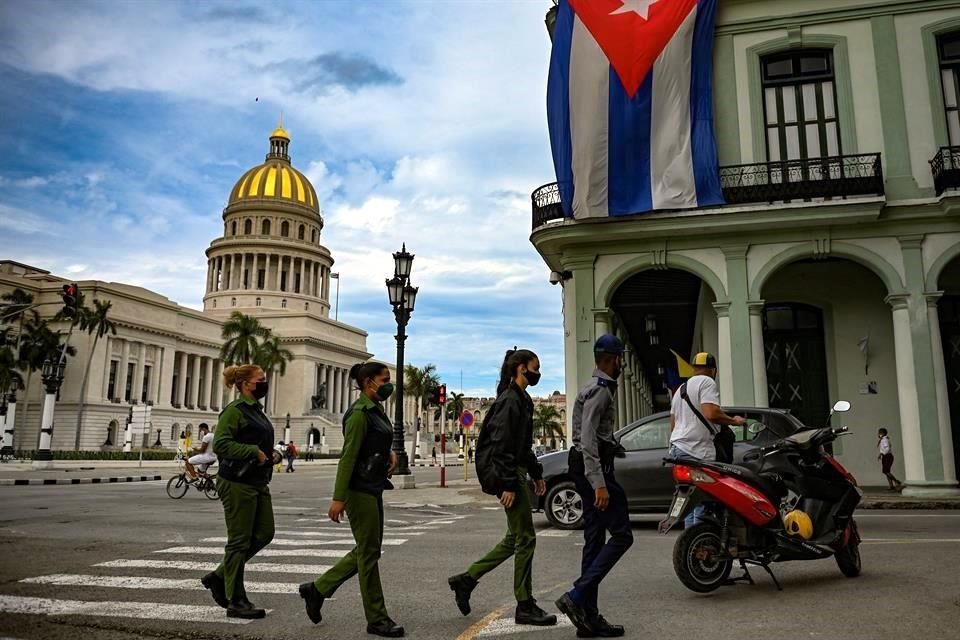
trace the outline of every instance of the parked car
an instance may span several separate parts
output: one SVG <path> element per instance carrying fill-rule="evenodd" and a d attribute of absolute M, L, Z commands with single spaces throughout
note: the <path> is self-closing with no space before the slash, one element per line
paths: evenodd
<path fill-rule="evenodd" d="M 630 513 L 665 513 L 671 503 L 674 487 L 671 467 L 663 465 L 663 458 L 668 454 L 670 429 L 670 413 L 664 412 L 643 418 L 618 431 L 615 435 L 626 450 L 626 457 L 616 460 L 616 477 L 626 491 Z M 582 502 L 568 471 L 568 451 L 558 451 L 539 457 L 547 487 L 546 496 L 538 497 L 531 493 L 534 510 L 543 511 L 551 525 L 564 529 L 577 529 L 582 526 L 583 510 Z M 737 437 L 734 454 L 735 462 L 742 460 L 744 454 L 752 448 L 760 447 L 808 428 L 794 416 L 785 410 L 762 408 L 724 408 L 729 415 L 745 415 L 748 423 L 741 427 L 732 427 Z"/>

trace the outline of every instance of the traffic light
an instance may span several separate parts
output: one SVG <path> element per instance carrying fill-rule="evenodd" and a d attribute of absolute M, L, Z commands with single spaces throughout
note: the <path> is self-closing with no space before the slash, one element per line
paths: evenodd
<path fill-rule="evenodd" d="M 428 394 L 428 400 L 431 405 L 439 406 L 440 402 L 439 401 L 440 391 L 439 387 L 430 387 Z"/>
<path fill-rule="evenodd" d="M 438 391 L 438 404 L 442 406 L 446 401 L 446 385 L 444 384 L 439 386 Z"/>
<path fill-rule="evenodd" d="M 65 317 L 71 318 L 76 316 L 78 310 L 79 296 L 80 296 L 77 284 L 73 283 L 63 285 L 62 290 L 62 299 L 64 305 L 61 314 Z"/>

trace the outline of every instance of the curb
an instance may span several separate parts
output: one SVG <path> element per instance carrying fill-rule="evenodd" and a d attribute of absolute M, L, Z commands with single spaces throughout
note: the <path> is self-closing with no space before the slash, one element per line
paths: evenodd
<path fill-rule="evenodd" d="M 99 484 L 106 484 L 135 482 L 158 481 L 164 478 L 160 475 L 154 475 L 152 476 L 132 476 L 110 477 L 82 478 L 44 479 L 0 479 L 0 486 L 37 486 L 60 485 Z"/>
<path fill-rule="evenodd" d="M 920 500 L 881 500 L 865 501 L 858 505 L 857 509 L 870 510 L 960 510 L 960 501 L 956 500 L 940 500 L 936 499 Z"/>

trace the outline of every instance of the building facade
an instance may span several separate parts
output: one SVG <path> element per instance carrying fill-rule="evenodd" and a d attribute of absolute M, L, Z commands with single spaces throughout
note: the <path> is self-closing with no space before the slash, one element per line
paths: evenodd
<path fill-rule="evenodd" d="M 885 485 L 877 460 L 877 427 L 887 427 L 896 446 L 895 474 L 906 480 L 908 494 L 956 493 L 960 438 L 960 216 L 960 2 L 944 0 L 865 2 L 854 0 L 777 1 L 727 0 L 720 3 L 714 50 L 714 120 L 726 206 L 582 221 L 563 219 L 556 184 L 534 191 L 532 242 L 564 287 L 566 389 L 578 389 L 593 369 L 592 343 L 602 332 L 617 332 L 630 347 L 617 410 L 622 424 L 668 408 L 672 350 L 685 358 L 702 349 L 718 354 L 721 399 L 726 405 L 787 407 L 812 427 L 825 424 L 834 400 L 851 400 L 854 409 L 839 419 L 854 432 L 837 443 L 837 455 L 865 485 Z"/>
<path fill-rule="evenodd" d="M 161 295 L 133 285 L 92 280 L 77 282 L 86 300 L 110 300 L 110 318 L 117 326 L 117 334 L 105 336 L 94 345 L 94 337 L 76 330 L 70 342 L 78 351 L 69 361 L 56 409 L 53 448 L 89 450 L 122 446 L 130 406 L 150 405 L 151 424 L 133 435 L 133 447 L 176 447 L 181 432 L 196 434 L 199 423 L 215 424 L 219 412 L 235 395 L 222 386 L 222 326 L 234 310 L 256 318 L 294 354 L 283 375 L 274 374 L 265 405 L 280 438 L 337 452 L 342 442 L 341 417 L 358 393 L 347 377 L 352 364 L 370 359 L 365 331 L 330 318 L 331 253 L 321 242 L 323 221 L 317 196 L 308 179 L 290 164 L 288 133 L 281 127 L 272 133 L 266 161 L 244 173 L 231 191 L 223 214 L 224 234 L 212 241 L 206 252 L 208 263 L 203 312 L 181 306 Z M 41 269 L 4 260 L 0 264 L 0 295 L 19 288 L 33 296 L 39 314 L 54 328 L 66 332 L 67 325 L 52 318 L 61 305 L 61 286 L 69 281 Z M 43 394 L 39 373 L 33 373 L 28 393 L 19 392 L 14 417 L 16 450 L 33 450 L 38 444 Z M 83 373 L 91 357 L 81 417 L 80 404 Z M 414 403 L 409 400 L 404 416 L 414 417 Z"/>

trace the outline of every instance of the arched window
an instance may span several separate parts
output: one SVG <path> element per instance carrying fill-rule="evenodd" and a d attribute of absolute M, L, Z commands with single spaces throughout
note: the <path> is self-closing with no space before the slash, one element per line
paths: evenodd
<path fill-rule="evenodd" d="M 287 221 L 283 221 L 281 225 L 281 236 L 285 237 L 289 237 L 289 222 Z"/>
<path fill-rule="evenodd" d="M 305 240 L 305 225 L 300 224 L 298 231 L 298 239 L 301 240 Z"/>
<path fill-rule="evenodd" d="M 792 51 L 765 56 L 761 61 L 768 158 L 770 162 L 837 156 L 842 154 L 841 135 L 839 128 L 833 55 L 830 49 Z"/>
<path fill-rule="evenodd" d="M 252 234 L 253 230 L 253 223 L 251 219 L 246 219 L 244 225 L 244 232 L 247 236 L 248 235 Z"/>
<path fill-rule="evenodd" d="M 271 231 L 271 223 L 269 219 L 265 219 L 262 223 L 262 235 L 270 235 Z"/>
<path fill-rule="evenodd" d="M 231 305 L 232 307 L 236 307 L 237 303 L 237 299 L 234 297 L 235 298 L 231 298 Z"/>
<path fill-rule="evenodd" d="M 105 443 L 104 441 L 103 446 L 111 446 L 115 445 L 117 441 L 118 421 L 116 420 L 111 420 L 109 423 Z"/>
<path fill-rule="evenodd" d="M 305 310 L 309 310 L 309 302 L 306 302 L 305 305 Z"/>
<path fill-rule="evenodd" d="M 212 302 L 212 307 L 215 308 L 217 307 L 217 302 L 215 298 Z"/>
<path fill-rule="evenodd" d="M 255 306 L 260 307 L 261 305 L 261 298 L 259 297 L 257 297 L 255 301 Z"/>
<path fill-rule="evenodd" d="M 960 32 L 954 32 L 940 36 L 937 40 L 944 104 L 947 122 L 949 146 L 960 146 L 960 98 L 960 55 Z"/>
<path fill-rule="evenodd" d="M 285 309 L 286 307 L 287 309 L 287 300 L 285 299 L 284 298 L 281 302 L 281 308 Z"/>
<path fill-rule="evenodd" d="M 235 236 L 237 233 L 237 222 L 233 221 L 231 225 L 231 235 Z"/>
<path fill-rule="evenodd" d="M 312 232 L 312 241 L 315 245 L 316 244 L 318 240 L 318 233 L 316 229 L 315 228 Z"/>
<path fill-rule="evenodd" d="M 170 442 L 178 442 L 181 433 L 180 429 L 180 425 L 178 423 L 174 423 L 171 425 L 170 436 Z"/>

